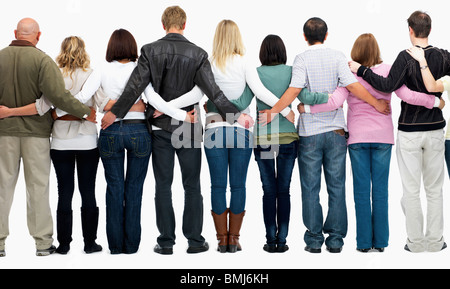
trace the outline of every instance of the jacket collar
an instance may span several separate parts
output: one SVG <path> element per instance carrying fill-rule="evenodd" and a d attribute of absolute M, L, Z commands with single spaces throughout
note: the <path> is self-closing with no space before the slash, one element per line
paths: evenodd
<path fill-rule="evenodd" d="M 34 46 L 31 42 L 24 40 L 13 40 L 9 46 L 20 46 L 24 47 L 28 46 L 35 47 L 36 49 L 35 44 Z"/>
<path fill-rule="evenodd" d="M 169 33 L 165 35 L 162 39 L 167 40 L 184 41 L 188 41 L 184 36 L 184 35 L 177 33 Z"/>

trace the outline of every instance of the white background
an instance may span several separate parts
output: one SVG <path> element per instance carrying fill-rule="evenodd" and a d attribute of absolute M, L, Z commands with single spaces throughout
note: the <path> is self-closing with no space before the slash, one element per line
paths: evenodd
<path fill-rule="evenodd" d="M 379 43 L 385 63 L 392 63 L 400 50 L 411 47 L 406 20 L 413 11 L 420 10 L 428 12 L 434 21 L 429 43 L 437 47 L 450 48 L 450 42 L 447 6 L 444 1 L 388 1 L 384 0 L 306 1 L 281 0 L 239 1 L 235 0 L 221 1 L 194 0 L 166 1 L 111 0 L 107 1 L 70 0 L 50 1 L 16 0 L 2 3 L 2 16 L 0 20 L 0 47 L 6 47 L 14 37 L 13 32 L 18 21 L 25 17 L 32 17 L 39 22 L 42 34 L 38 47 L 54 58 L 59 53 L 61 40 L 70 35 L 80 36 L 85 40 L 93 69 L 104 59 L 108 40 L 114 29 L 123 28 L 129 30 L 136 38 L 139 47 L 164 36 L 160 20 L 163 10 L 170 5 L 180 5 L 187 13 L 186 37 L 210 53 L 216 24 L 223 19 L 232 19 L 239 25 L 247 50 L 247 56 L 257 67 L 260 43 L 267 34 L 276 34 L 282 37 L 288 50 L 288 64 L 292 64 L 295 55 L 302 52 L 307 46 L 302 35 L 302 28 L 305 21 L 314 15 L 323 18 L 329 26 L 329 36 L 326 44 L 345 53 L 348 58 L 354 41 L 361 33 L 373 32 Z M 450 268 L 450 249 L 435 253 L 409 253 L 403 249 L 406 239 L 404 219 L 400 204 L 402 189 L 393 146 L 389 188 L 390 244 L 384 253 L 360 253 L 356 251 L 354 207 L 350 163 L 347 156 L 347 184 L 348 232 L 342 254 L 332 254 L 323 249 L 321 254 L 311 254 L 304 251 L 303 234 L 305 230 L 301 216 L 301 193 L 297 163 L 294 168 L 291 190 L 292 209 L 288 243 L 290 250 L 283 254 L 269 254 L 261 249 L 266 240 L 262 214 L 262 192 L 258 169 L 253 157 L 250 162 L 247 184 L 247 195 L 246 214 L 241 232 L 241 243 L 243 251 L 233 254 L 221 254 L 216 251 L 215 231 L 210 211 L 209 173 L 205 156 L 203 157 L 201 182 L 204 200 L 204 227 L 203 234 L 211 248 L 208 252 L 195 255 L 186 253 L 187 243 L 181 231 L 181 220 L 184 196 L 177 165 L 173 189 L 173 197 L 177 220 L 177 242 L 172 256 L 163 256 L 152 252 L 158 233 L 155 222 L 154 201 L 154 179 L 151 165 L 145 182 L 142 213 L 142 239 L 139 252 L 131 255 L 111 255 L 108 249 L 105 231 L 105 182 L 101 162 L 98 170 L 96 195 L 100 211 L 98 242 L 105 248 L 102 252 L 88 255 L 83 252 L 79 207 L 80 203 L 79 192 L 75 191 L 73 203 L 74 217 L 73 241 L 68 256 L 54 254 L 48 257 L 36 257 L 34 242 L 26 227 L 26 206 L 24 181 L 21 174 L 16 189 L 14 201 L 10 216 L 10 235 L 6 241 L 6 257 L 0 259 L 0 268 L 243 268 L 291 268 Z M 57 181 L 52 167 L 50 195 L 52 211 L 54 218 L 57 202 Z M 449 181 L 447 175 L 444 186 L 445 222 L 450 218 L 448 195 Z M 393 118 L 396 127 L 401 101 L 394 95 L 392 100 Z M 322 185 L 321 199 L 325 213 L 327 197 L 324 181 Z M 445 107 L 444 113 L 447 120 L 449 107 Z M 444 232 L 445 237 L 449 229 L 446 222 Z M 98 122 L 103 117 L 98 113 Z M 253 114 L 256 106 L 251 105 Z M 54 237 L 56 246 L 56 228 Z"/>

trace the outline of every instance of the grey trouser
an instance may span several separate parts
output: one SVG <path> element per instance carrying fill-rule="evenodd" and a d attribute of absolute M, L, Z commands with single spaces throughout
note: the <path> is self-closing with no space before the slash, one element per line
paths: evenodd
<path fill-rule="evenodd" d="M 435 252 L 441 250 L 444 242 L 443 231 L 444 227 L 443 216 L 443 186 L 445 173 L 444 162 L 444 133 L 441 128 L 440 130 L 417 132 L 407 132 L 399 131 L 397 143 L 397 160 L 403 186 L 403 196 L 401 200 L 402 207 L 406 218 L 407 244 L 411 252 L 419 252 L 428 251 Z M 421 182 L 422 178 L 426 199 L 426 220 L 424 220 L 421 197 Z"/>
<path fill-rule="evenodd" d="M 27 213 L 27 222 L 29 233 L 35 239 L 36 249 L 47 249 L 52 245 L 53 225 L 49 201 L 50 150 L 50 143 L 49 138 L 25 137 L 0 136 L 0 147 L 1 151 L 0 156 L 0 250 L 5 248 L 5 240 L 9 233 L 9 215 L 13 199 L 14 193 L 20 170 L 20 161 L 23 160 L 23 168 L 26 187 Z"/>

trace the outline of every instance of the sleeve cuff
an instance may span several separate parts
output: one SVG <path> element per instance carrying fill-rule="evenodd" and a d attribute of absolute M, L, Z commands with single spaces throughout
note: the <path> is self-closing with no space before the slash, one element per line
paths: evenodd
<path fill-rule="evenodd" d="M 362 77 L 363 77 L 365 73 L 368 68 L 362 65 L 361 65 L 358 70 L 357 72 L 357 76 Z"/>
<path fill-rule="evenodd" d="M 433 107 L 436 107 L 434 108 L 439 107 L 440 103 L 440 98 L 439 97 L 435 97 L 435 102 Z"/>
<path fill-rule="evenodd" d="M 311 113 L 311 109 L 310 105 L 304 104 L 305 113 Z"/>

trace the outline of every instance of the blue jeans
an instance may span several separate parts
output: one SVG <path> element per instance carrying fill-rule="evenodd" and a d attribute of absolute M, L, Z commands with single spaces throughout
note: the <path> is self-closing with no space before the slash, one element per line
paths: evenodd
<path fill-rule="evenodd" d="M 357 143 L 349 145 L 349 154 L 351 162 L 353 177 L 354 196 L 356 219 L 357 245 L 357 249 L 383 248 L 388 246 L 389 233 L 388 214 L 388 182 L 392 145 L 381 143 Z"/>
<path fill-rule="evenodd" d="M 142 194 L 144 182 L 147 174 L 148 164 L 152 149 L 151 137 L 145 124 L 141 123 L 132 124 L 119 122 L 116 122 L 105 130 L 101 130 L 98 144 L 100 155 L 104 168 L 104 172 L 107 185 L 106 196 L 106 230 L 109 247 L 111 254 L 128 253 L 135 253 L 139 247 L 141 235 L 141 224 L 140 226 Z M 125 156 L 127 165 L 125 173 L 124 165 L 125 161 Z"/>
<path fill-rule="evenodd" d="M 253 142 L 251 133 L 246 129 L 234 127 L 219 127 L 206 130 L 204 143 L 205 153 L 209 167 L 211 183 L 211 195 L 212 211 L 220 216 L 227 208 L 227 203 L 226 196 L 228 175 L 229 173 L 230 190 L 231 194 L 230 199 L 230 211 L 234 214 L 239 214 L 243 212 L 245 208 L 246 194 L 246 180 L 248 167 L 252 152 Z"/>
<path fill-rule="evenodd" d="M 266 243 L 271 246 L 280 245 L 285 245 L 288 232 L 291 205 L 290 198 L 290 186 L 293 168 L 297 157 L 298 149 L 298 141 L 294 141 L 289 144 L 258 146 L 254 149 L 255 158 L 259 168 L 263 191 L 263 213 L 266 230 Z"/>
<path fill-rule="evenodd" d="M 307 137 L 300 137 L 298 160 L 302 193 L 302 200 L 303 220 L 307 230 L 303 236 L 307 246 L 316 249 L 320 248 L 324 242 L 324 238 L 323 233 L 328 234 L 325 243 L 328 248 L 341 248 L 343 245 L 343 239 L 346 235 L 347 231 L 347 214 L 345 198 L 346 156 L 347 149 L 345 137 L 333 131 Z M 322 166 L 327 187 L 328 197 L 328 211 L 325 222 L 323 222 L 322 208 L 320 203 L 319 196 L 321 185 L 321 174 Z"/>

